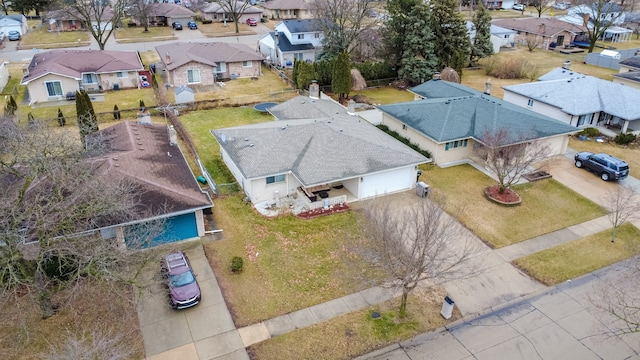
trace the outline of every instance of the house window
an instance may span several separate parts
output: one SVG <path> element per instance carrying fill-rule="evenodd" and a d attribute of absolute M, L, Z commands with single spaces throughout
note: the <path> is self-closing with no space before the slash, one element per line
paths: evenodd
<path fill-rule="evenodd" d="M 406 124 L 403 124 L 402 127 L 403 130 L 406 130 L 407 128 Z"/>
<path fill-rule="evenodd" d="M 243 61 L 242 63 L 242 67 L 252 67 L 252 61 Z"/>
<path fill-rule="evenodd" d="M 63 94 L 62 90 L 61 83 L 60 81 L 50 81 L 45 83 L 48 94 L 49 97 L 60 96 L 64 95 Z"/>
<path fill-rule="evenodd" d="M 271 184 L 285 181 L 285 175 L 283 174 L 279 175 L 266 177 L 266 184 Z"/>
<path fill-rule="evenodd" d="M 505 37 L 503 38 L 508 39 L 509 37 L 509 35 L 507 34 L 503 36 Z"/>
<path fill-rule="evenodd" d="M 304 39 L 304 34 L 298 34 L 297 37 L 298 40 L 300 40 Z"/>
<path fill-rule="evenodd" d="M 86 73 L 82 75 L 82 83 L 85 84 L 94 84 L 98 83 L 97 75 L 94 73 Z"/>
<path fill-rule="evenodd" d="M 445 150 L 447 151 L 450 149 L 461 147 L 467 147 L 468 145 L 468 139 L 463 139 L 465 140 L 459 140 L 451 142 L 447 142 L 445 145 Z"/>
<path fill-rule="evenodd" d="M 304 58 L 303 53 L 301 52 L 297 53 L 295 53 L 293 54 L 295 59 L 299 60 L 303 60 Z"/>
<path fill-rule="evenodd" d="M 589 114 L 579 116 L 577 126 L 581 126 L 587 124 L 592 124 L 593 118 L 593 113 Z"/>
<path fill-rule="evenodd" d="M 128 76 L 128 72 L 117 72 L 116 74 L 117 78 L 127 78 Z"/>
<path fill-rule="evenodd" d="M 188 83 L 191 84 L 196 83 L 200 83 L 200 73 L 198 69 L 187 70 Z"/>
<path fill-rule="evenodd" d="M 527 106 L 529 107 L 533 107 L 534 103 L 535 102 L 531 99 L 529 99 L 528 102 Z"/>
<path fill-rule="evenodd" d="M 315 33 L 314 36 L 316 39 L 320 38 L 320 33 Z"/>
<path fill-rule="evenodd" d="M 217 73 L 221 73 L 226 71 L 226 63 L 222 62 L 218 62 L 217 64 L 216 62 L 215 72 Z"/>

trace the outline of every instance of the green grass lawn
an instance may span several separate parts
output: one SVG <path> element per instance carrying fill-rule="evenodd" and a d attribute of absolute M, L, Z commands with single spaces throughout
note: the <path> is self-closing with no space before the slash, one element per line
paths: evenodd
<path fill-rule="evenodd" d="M 375 103 L 380 105 L 381 104 L 388 104 L 412 101 L 414 100 L 414 94 L 407 91 L 394 88 L 382 87 L 384 88 L 377 88 L 354 91 L 349 94 L 350 98 L 357 94 L 361 94 L 364 95 Z"/>
<path fill-rule="evenodd" d="M 498 248 L 532 238 L 536 236 L 557 230 L 604 215 L 606 211 L 594 203 L 552 179 L 544 180 L 512 187 L 522 198 L 522 205 L 511 207 L 501 206 L 486 199 L 483 192 L 487 186 L 494 185 L 495 181 L 469 165 L 460 165 L 444 169 L 434 166 L 425 166 L 421 179 L 447 196 L 447 210 L 451 212 L 459 212 L 459 219 L 468 228 L 494 247 Z"/>
<path fill-rule="evenodd" d="M 617 229 L 616 241 L 612 244 L 611 239 L 612 229 L 595 234 L 518 259 L 513 263 L 530 275 L 546 285 L 554 285 L 596 270 L 628 258 L 637 254 L 640 243 L 640 230 L 631 224 L 624 224 Z"/>
<path fill-rule="evenodd" d="M 80 43 L 86 42 L 90 40 L 90 36 L 88 32 L 82 31 L 52 32 L 48 32 L 44 25 L 41 30 L 31 30 L 21 39 L 20 44 L 22 46 L 37 46 L 42 48 L 46 48 L 53 44 L 65 44 L 78 43 L 80 39 Z"/>
<path fill-rule="evenodd" d="M 282 216 L 274 218 L 265 218 L 244 202 L 241 194 L 216 199 L 214 216 L 217 226 L 224 231 L 224 240 L 206 244 L 205 250 L 233 314 L 236 326 L 244 326 L 347 295 L 367 287 L 380 278 L 380 274 L 354 250 L 353 244 L 362 240 L 356 213 L 352 211 L 306 220 L 291 216 Z M 242 274 L 233 274 L 230 270 L 230 263 L 233 256 L 242 256 L 246 262 Z M 255 254 L 255 260 L 250 259 Z"/>

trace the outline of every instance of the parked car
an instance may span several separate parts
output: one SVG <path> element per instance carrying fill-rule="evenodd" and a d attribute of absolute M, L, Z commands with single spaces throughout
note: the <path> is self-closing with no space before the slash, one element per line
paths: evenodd
<path fill-rule="evenodd" d="M 252 26 L 257 26 L 257 20 L 254 18 L 248 18 L 246 22 L 247 25 Z"/>
<path fill-rule="evenodd" d="M 161 273 L 164 283 L 168 290 L 169 301 L 171 306 L 175 309 L 185 309 L 197 305 L 201 299 L 201 292 L 196 279 L 196 275 L 193 271 L 189 260 L 185 253 L 181 251 L 177 251 L 165 256 L 161 262 Z"/>
<path fill-rule="evenodd" d="M 524 11 L 526 7 L 526 5 L 522 4 L 517 4 L 513 5 L 512 9 L 519 11 Z"/>
<path fill-rule="evenodd" d="M 552 7 L 556 9 L 563 10 L 564 10 L 568 9 L 571 5 L 571 3 L 567 2 L 559 2 L 555 4 Z"/>
<path fill-rule="evenodd" d="M 6 36 L 7 35 L 3 32 L 0 32 L 0 42 L 3 42 L 5 40 Z"/>
<path fill-rule="evenodd" d="M 183 27 L 181 23 L 179 22 L 173 22 L 172 25 L 173 29 L 176 30 L 183 30 Z"/>
<path fill-rule="evenodd" d="M 602 153 L 598 154 L 594 154 L 590 152 L 580 152 L 575 155 L 575 166 L 579 168 L 585 168 L 599 175 L 603 181 L 614 180 L 621 180 L 626 178 L 629 173 L 629 165 L 624 161 L 607 154 Z"/>
<path fill-rule="evenodd" d="M 17 41 L 21 39 L 21 35 L 20 32 L 16 31 L 9 31 L 8 34 L 8 39 L 11 41 Z"/>
<path fill-rule="evenodd" d="M 192 30 L 194 30 L 198 28 L 197 25 L 198 24 L 194 21 L 189 21 L 188 24 L 188 28 Z"/>

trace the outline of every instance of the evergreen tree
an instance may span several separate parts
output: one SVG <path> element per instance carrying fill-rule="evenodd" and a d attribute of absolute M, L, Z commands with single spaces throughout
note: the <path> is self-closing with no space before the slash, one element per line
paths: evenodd
<path fill-rule="evenodd" d="M 409 24 L 408 15 L 412 13 L 414 7 L 422 3 L 420 0 L 387 0 L 386 9 L 390 18 L 386 23 L 384 28 L 384 56 L 390 64 L 396 67 L 400 67 L 400 62 L 404 55 L 404 41 L 408 35 L 409 31 L 406 25 Z"/>
<path fill-rule="evenodd" d="M 457 0 L 432 0 L 432 8 L 431 21 L 435 44 L 435 54 L 438 60 L 438 70 L 448 66 L 457 70 L 452 61 L 455 53 L 457 50 L 464 59 L 468 59 L 470 52 L 470 42 L 464 18 L 457 10 L 458 4 Z"/>
<path fill-rule="evenodd" d="M 113 114 L 114 116 L 114 120 L 120 120 L 121 118 L 120 110 L 119 109 L 117 105 L 118 104 L 114 105 Z"/>
<path fill-rule="evenodd" d="M 4 111 L 4 115 L 9 117 L 13 117 L 15 114 L 17 110 L 17 104 L 13 96 L 11 95 L 10 94 L 9 100 L 5 106 Z"/>
<path fill-rule="evenodd" d="M 144 101 L 142 100 L 139 101 L 139 106 L 140 108 L 144 108 L 146 107 Z"/>
<path fill-rule="evenodd" d="M 299 89 L 303 89 L 308 88 L 312 81 L 317 79 L 317 75 L 313 65 L 309 63 L 303 62 L 298 62 L 298 71 L 297 75 L 296 84 Z"/>
<path fill-rule="evenodd" d="M 492 19 L 489 11 L 485 7 L 482 2 L 478 2 L 478 8 L 473 17 L 473 27 L 475 31 L 475 36 L 471 47 L 470 60 L 470 65 L 477 65 L 478 60 L 489 56 L 493 54 L 493 45 L 490 39 L 491 36 L 490 31 L 491 21 Z"/>
<path fill-rule="evenodd" d="M 76 91 L 76 109 L 77 121 L 82 142 L 86 149 L 85 137 L 90 134 L 97 132 L 98 130 L 97 118 L 88 94 L 85 90 Z"/>
<path fill-rule="evenodd" d="M 334 64 L 332 78 L 332 91 L 337 94 L 339 94 L 339 102 L 343 104 L 351 89 L 351 80 L 350 62 L 348 54 L 345 52 L 340 52 Z"/>
<path fill-rule="evenodd" d="M 60 108 L 58 108 L 57 119 L 58 123 L 60 127 L 64 127 L 66 123 L 66 120 Z"/>
<path fill-rule="evenodd" d="M 463 69 L 465 65 L 466 59 L 466 54 L 465 54 L 461 51 L 454 51 L 450 61 L 451 65 L 449 66 L 454 69 L 458 75 L 461 82 L 463 71 Z"/>
<path fill-rule="evenodd" d="M 433 33 L 430 27 L 430 19 L 431 13 L 428 5 L 424 4 L 414 6 L 406 18 L 407 22 L 405 26 L 406 32 L 402 42 L 403 51 L 398 73 L 399 77 L 407 80 L 413 84 L 419 84 L 432 77 L 438 63 L 434 53 L 434 42 Z"/>

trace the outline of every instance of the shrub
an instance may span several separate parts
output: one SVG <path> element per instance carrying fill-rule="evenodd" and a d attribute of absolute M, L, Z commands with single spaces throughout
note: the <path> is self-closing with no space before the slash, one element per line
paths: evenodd
<path fill-rule="evenodd" d="M 243 260 L 242 258 L 238 256 L 234 256 L 231 261 L 231 271 L 234 273 L 238 273 L 242 272 L 243 268 Z"/>
<path fill-rule="evenodd" d="M 411 143 L 409 139 L 405 138 L 395 131 L 389 129 L 387 125 L 379 124 L 381 125 L 376 125 L 379 129 L 385 132 L 396 139 L 400 141 L 414 150 L 419 153 L 428 158 L 431 158 L 431 154 L 428 150 L 424 150 L 420 148 L 417 144 Z"/>
<path fill-rule="evenodd" d="M 626 145 L 635 141 L 637 136 L 631 133 L 626 133 L 624 134 L 620 134 L 616 136 L 615 141 L 617 144 L 622 145 Z"/>
<path fill-rule="evenodd" d="M 536 77 L 537 70 L 534 65 L 530 63 L 524 58 L 509 57 L 511 58 L 503 58 L 498 60 L 492 59 L 485 63 L 485 68 L 487 75 L 493 76 L 500 79 L 518 79 Z"/>
<path fill-rule="evenodd" d="M 598 129 L 596 128 L 585 128 L 581 133 L 580 135 L 584 135 L 588 137 L 595 137 L 599 135 L 600 133 Z"/>
<path fill-rule="evenodd" d="M 211 24 L 213 21 L 214 20 L 202 20 L 202 24 Z"/>

